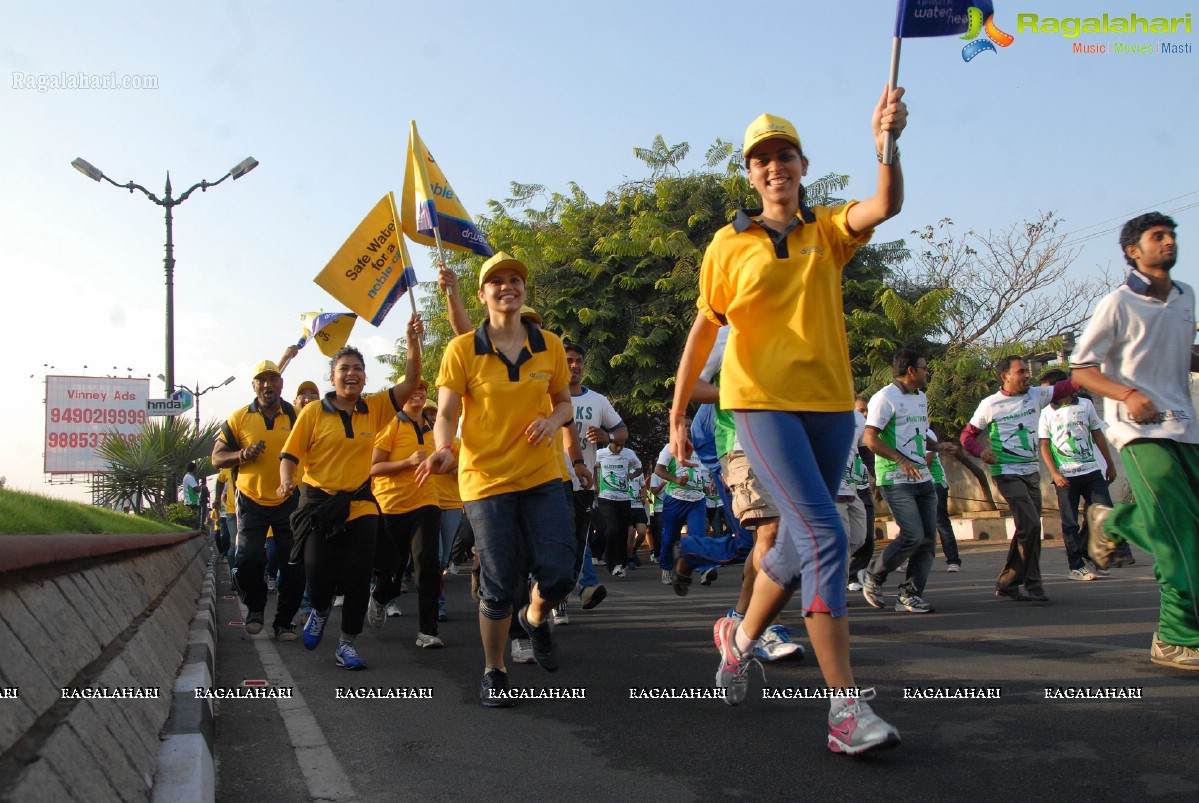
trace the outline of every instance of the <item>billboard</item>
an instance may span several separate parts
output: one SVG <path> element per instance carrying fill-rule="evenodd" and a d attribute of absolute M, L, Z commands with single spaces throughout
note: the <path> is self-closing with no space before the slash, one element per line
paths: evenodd
<path fill-rule="evenodd" d="M 127 440 L 136 438 L 146 420 L 147 401 L 149 397 L 149 380 L 101 377 L 79 377 L 50 375 L 46 377 L 44 472 L 51 474 L 106 472 L 107 467 L 94 452 L 114 431 Z"/>

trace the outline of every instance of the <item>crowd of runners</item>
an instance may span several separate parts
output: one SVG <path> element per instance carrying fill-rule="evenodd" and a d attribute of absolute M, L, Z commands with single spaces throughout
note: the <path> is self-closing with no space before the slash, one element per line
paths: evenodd
<path fill-rule="evenodd" d="M 897 140 L 908 122 L 902 88 L 881 96 L 870 121 L 878 159 L 877 191 L 865 201 L 807 206 L 802 181 L 810 164 L 792 123 L 766 114 L 749 124 L 743 146 L 749 180 L 763 201 L 717 232 L 701 265 L 696 318 L 678 366 L 666 446 L 638 455 L 628 444 L 628 429 L 608 398 L 584 385 L 586 348 L 549 332 L 526 302 L 527 267 L 502 251 L 483 263 L 477 292 L 486 318 L 470 321 L 454 272 L 442 266 L 439 276 L 454 333 L 438 369 L 435 397 L 421 375 L 422 321 L 409 320 L 406 371 L 394 387 L 368 394 L 365 359 L 349 346 L 331 359 L 328 394 L 303 381 L 293 404 L 283 400 L 283 373 L 295 350 L 255 366 L 253 401 L 229 415 L 213 450 L 235 584 L 247 611 L 246 632 L 263 631 L 269 592 L 277 589 L 272 635 L 317 650 L 335 604 L 343 605 L 333 660 L 348 671 L 365 668 L 358 636 L 400 614 L 399 597 L 409 573 L 418 605 L 416 647 L 443 647 L 437 624 L 445 619 L 444 575 L 472 563 L 483 657 L 480 701 L 486 707 L 509 706 L 507 662 L 535 662 L 551 673 L 560 667 L 553 627 L 570 623 L 569 603 L 591 610 L 603 602 L 607 583 L 618 582 L 647 555 L 675 595 L 740 568 L 736 599 L 714 626 L 718 685 L 732 706 L 746 699 L 750 666 L 804 652 L 779 617 L 793 597 L 830 696 L 829 749 L 851 754 L 900 744 L 899 732 L 871 710 L 874 689 L 863 688 L 853 670 L 846 593 L 860 593 L 871 606 L 916 615 L 935 611 L 925 597 L 938 539 L 950 573 L 962 565 L 947 510 L 948 488 L 942 460 L 962 449 L 986 463 L 1015 520 L 1015 535 L 993 593 L 1006 604 L 1046 601 L 1040 570 L 1042 458 L 1057 491 L 1070 577 L 1085 581 L 1132 559 L 1128 542 L 1152 554 L 1162 593 L 1160 623 L 1150 645 L 1153 663 L 1199 670 L 1199 431 L 1190 397 L 1196 307 L 1191 288 L 1169 278 L 1176 256 L 1174 221 L 1155 212 L 1127 222 L 1119 241 L 1130 276 L 1099 304 L 1070 361 L 1033 380 L 1026 358 L 1007 356 L 997 364 L 1000 390 L 981 402 L 958 442 L 942 441 L 928 425 L 927 356 L 896 343 L 892 382 L 870 396 L 855 396 L 841 300 L 841 270 L 879 224 L 899 213 L 904 195 Z M 881 551 L 874 549 L 874 505 L 884 499 L 900 533 Z M 1108 490 L 1119 458 L 1136 501 L 1113 506 Z M 1105 398 L 1106 425 L 1082 389 Z"/>

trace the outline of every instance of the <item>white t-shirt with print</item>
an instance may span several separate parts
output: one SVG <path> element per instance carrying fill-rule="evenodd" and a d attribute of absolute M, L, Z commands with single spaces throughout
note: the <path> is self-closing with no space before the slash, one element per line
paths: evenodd
<path fill-rule="evenodd" d="M 999 461 L 990 467 L 992 476 L 1009 475 L 1030 475 L 1039 472 L 1039 444 L 1038 435 L 1041 410 L 1051 403 L 1055 389 L 1050 386 L 1033 386 L 1026 393 L 1011 395 L 998 392 L 982 400 L 969 423 L 986 434 L 989 447 Z"/>
<path fill-rule="evenodd" d="M 665 494 L 685 502 L 695 502 L 704 500 L 706 496 L 706 489 L 710 476 L 709 472 L 701 465 L 685 467 L 680 466 L 672 455 L 669 444 L 663 448 L 658 457 L 657 464 L 664 467 L 669 474 L 676 477 L 681 475 L 685 472 L 687 476 L 685 482 L 681 485 L 674 482 L 666 482 Z"/>
<path fill-rule="evenodd" d="M 597 497 L 613 501 L 629 501 L 629 473 L 641 467 L 641 462 L 632 450 L 623 448 L 618 452 L 613 452 L 609 446 L 596 451 L 596 479 Z"/>
<path fill-rule="evenodd" d="M 620 426 L 624 423 L 607 398 L 600 393 L 584 388 L 580 395 L 571 397 L 571 403 L 574 410 L 574 421 L 578 435 L 584 463 L 594 478 L 596 471 L 596 457 L 597 447 L 585 437 L 587 429 L 592 426 L 610 431 Z M 574 471 L 574 467 L 568 455 L 567 463 L 574 490 L 582 490 Z"/>
<path fill-rule="evenodd" d="M 886 444 L 906 457 L 920 469 L 919 479 L 910 479 L 897 463 L 877 454 L 875 461 L 876 478 L 878 485 L 912 484 L 930 481 L 931 475 L 926 464 L 924 440 L 928 429 L 927 399 L 922 390 L 911 394 L 893 382 L 874 394 L 868 402 L 866 425 L 879 430 L 879 437 Z"/>
<path fill-rule="evenodd" d="M 1104 425 L 1091 401 L 1085 398 L 1077 398 L 1073 404 L 1060 406 L 1055 409 L 1052 404 L 1045 407 L 1040 414 L 1038 432 L 1039 438 L 1048 439 L 1058 470 L 1066 477 L 1079 476 L 1102 470 L 1102 460 L 1091 433 L 1096 430 L 1103 431 Z"/>

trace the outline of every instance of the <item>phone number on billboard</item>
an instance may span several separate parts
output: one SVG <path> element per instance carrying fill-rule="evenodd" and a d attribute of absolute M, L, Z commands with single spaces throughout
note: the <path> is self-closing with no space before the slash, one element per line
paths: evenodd
<path fill-rule="evenodd" d="M 122 424 L 141 424 L 146 422 L 147 417 L 145 409 L 107 408 L 82 408 L 78 407 L 60 408 L 54 407 L 49 410 L 50 423 L 103 424 L 115 425 Z"/>
<path fill-rule="evenodd" d="M 47 447 L 51 449 L 73 449 L 77 448 L 94 449 L 99 447 L 111 439 L 120 439 L 130 444 L 137 440 L 137 436 L 130 434 L 82 432 L 48 432 L 47 437 Z"/>

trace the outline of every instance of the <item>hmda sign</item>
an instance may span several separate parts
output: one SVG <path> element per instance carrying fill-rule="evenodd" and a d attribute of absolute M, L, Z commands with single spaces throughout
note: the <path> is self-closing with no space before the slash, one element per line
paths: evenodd
<path fill-rule="evenodd" d="M 193 393 L 181 388 L 173 393 L 169 399 L 146 399 L 146 412 L 148 416 L 175 416 L 190 410 L 193 406 L 195 401 Z"/>

